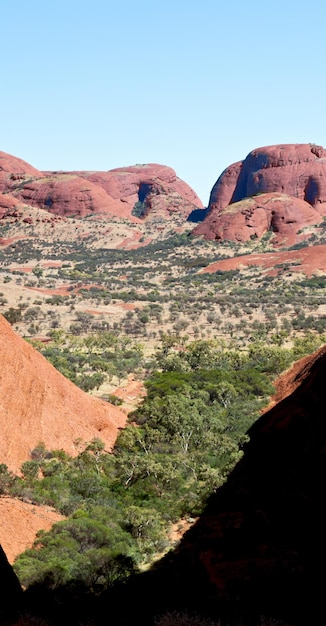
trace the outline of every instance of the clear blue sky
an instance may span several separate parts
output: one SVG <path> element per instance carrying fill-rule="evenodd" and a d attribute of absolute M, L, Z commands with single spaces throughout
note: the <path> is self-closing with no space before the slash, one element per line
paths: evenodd
<path fill-rule="evenodd" d="M 299 143 L 312 142 L 326 146 L 326 52 L 325 41 L 326 3 L 322 0 L 308 1 L 276 0 L 269 2 L 254 0 L 155 0 L 55 0 L 1 0 L 1 77 L 2 91 L 0 100 L 1 140 L 0 149 L 23 159 L 40 169 L 75 169 L 106 170 L 138 163 L 158 163 L 172 166 L 179 176 L 192 186 L 206 205 L 215 180 L 226 166 L 245 157 L 252 148 L 278 143 Z"/>

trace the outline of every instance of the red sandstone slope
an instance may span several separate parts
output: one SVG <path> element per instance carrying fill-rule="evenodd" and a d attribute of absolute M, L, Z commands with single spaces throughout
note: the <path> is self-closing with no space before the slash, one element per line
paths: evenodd
<path fill-rule="evenodd" d="M 33 545 L 36 535 L 39 530 L 50 530 L 54 523 L 66 519 L 48 506 L 38 506 L 12 498 L 5 496 L 0 496 L 0 517 L 1 521 L 0 530 L 0 543 L 11 565 L 17 556 Z"/>
<path fill-rule="evenodd" d="M 0 151 L 0 192 L 6 192 L 32 178 L 36 178 L 43 177 L 43 174 L 38 170 L 21 159 Z"/>
<path fill-rule="evenodd" d="M 241 270 L 246 269 L 251 266 L 257 266 L 268 269 L 268 275 L 276 275 L 282 272 L 290 266 L 291 271 L 302 272 L 308 276 L 315 274 L 326 273 L 326 245 L 317 245 L 296 250 L 286 251 L 278 251 L 267 253 L 257 253 L 229 258 L 214 262 L 199 271 L 198 273 L 212 273 L 218 271 Z"/>
<path fill-rule="evenodd" d="M 303 240 L 306 235 L 298 232 L 309 225 L 318 225 L 321 221 L 321 214 L 307 202 L 281 193 L 266 193 L 261 195 L 244 199 L 230 205 L 220 210 L 210 212 L 204 222 L 195 229 L 194 235 L 204 235 L 206 239 L 221 241 L 233 241 L 244 242 L 261 237 L 266 233 L 271 231 L 275 234 L 272 242 L 276 245 L 281 244 L 291 246 Z"/>
<path fill-rule="evenodd" d="M 159 215 L 168 219 L 175 213 L 186 219 L 193 210 L 203 207 L 202 203 L 194 191 L 183 181 L 178 177 L 172 168 L 157 164 L 144 164 L 115 169 L 105 172 L 74 172 L 79 176 L 103 188 L 109 196 L 124 203 L 125 210 L 132 219 L 132 211 L 136 202 L 144 203 L 144 211 L 142 218 L 151 219 Z"/>
<path fill-rule="evenodd" d="M 144 219 L 169 218 L 173 216 L 180 217 L 185 220 L 194 210 L 204 207 L 197 195 L 185 182 L 178 178 L 174 170 L 166 166 L 155 164 L 138 165 L 101 172 L 41 172 L 19 159 L 0 151 L 0 192 L 9 193 L 22 202 L 31 206 L 44 209 L 56 215 L 71 217 L 99 216 L 104 217 L 126 219 L 133 223 L 139 222 L 138 216 L 133 214 L 134 204 L 142 203 L 142 213 L 140 217 Z"/>
<path fill-rule="evenodd" d="M 13 194 L 25 203 L 38 208 L 45 209 L 51 213 L 62 216 L 82 217 L 92 215 L 104 215 L 112 217 L 115 216 L 123 217 L 124 206 L 119 200 L 115 200 L 106 193 L 102 187 L 75 175 L 54 174 L 43 178 L 26 182 L 24 185 L 12 191 Z"/>
<path fill-rule="evenodd" d="M 253 237 L 260 237 L 270 230 L 276 233 L 275 243 L 291 245 L 299 240 L 297 236 L 298 231 L 309 224 L 319 224 L 326 213 L 326 149 L 312 144 L 284 144 L 255 149 L 242 161 L 229 166 L 221 175 L 213 187 L 210 198 L 208 216 L 194 231 L 194 235 L 202 235 L 208 239 L 245 241 Z"/>
<path fill-rule="evenodd" d="M 210 209 L 223 209 L 224 203 L 223 193 L 226 185 L 232 192 L 227 203 L 236 202 L 259 193 L 269 193 L 274 192 L 283 193 L 304 200 L 317 208 L 321 215 L 325 214 L 326 206 L 326 150 L 320 146 L 309 144 L 282 144 L 258 148 L 249 153 L 244 161 L 232 165 L 224 171 L 212 189 L 210 200 Z M 230 176 L 233 181 L 230 185 Z"/>
<path fill-rule="evenodd" d="M 107 449 L 112 448 L 118 433 L 118 429 L 125 425 L 126 415 L 118 408 L 94 398 L 83 392 L 63 376 L 41 355 L 31 346 L 21 338 L 15 334 L 4 318 L 0 315 L 0 360 L 1 364 L 0 379 L 0 462 L 6 464 L 12 471 L 18 471 L 22 463 L 29 458 L 30 452 L 39 442 L 43 442 L 48 449 L 63 449 L 68 453 L 73 455 L 77 452 L 73 441 L 79 439 L 87 443 L 96 436 L 104 441 Z"/>

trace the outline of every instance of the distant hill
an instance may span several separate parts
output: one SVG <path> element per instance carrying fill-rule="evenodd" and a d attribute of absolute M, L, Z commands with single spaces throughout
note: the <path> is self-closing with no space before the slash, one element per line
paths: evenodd
<path fill-rule="evenodd" d="M 175 216 L 185 219 L 194 211 L 203 208 L 202 202 L 191 188 L 177 176 L 173 169 L 164 165 L 152 164 L 137 165 L 100 172 L 65 172 L 61 171 L 51 172 L 40 172 L 24 161 L 6 153 L 0 151 L 0 191 L 5 194 L 9 194 L 26 205 L 46 210 L 54 215 L 72 217 L 99 216 L 106 218 L 127 219 L 132 223 L 160 218 L 169 219 Z"/>
<path fill-rule="evenodd" d="M 282 144 L 255 149 L 243 160 L 231 165 L 222 173 L 213 187 L 210 196 L 208 217 L 194 229 L 194 235 L 217 241 L 234 241 L 243 242 L 261 237 L 269 232 L 273 235 L 275 245 L 292 245 L 307 238 L 307 234 L 301 232 L 303 228 L 321 223 L 326 213 L 326 149 L 312 144 Z"/>

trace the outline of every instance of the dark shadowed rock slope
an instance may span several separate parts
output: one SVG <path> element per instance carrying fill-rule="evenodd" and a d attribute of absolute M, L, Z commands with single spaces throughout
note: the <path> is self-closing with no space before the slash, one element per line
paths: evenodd
<path fill-rule="evenodd" d="M 22 600 L 22 589 L 18 580 L 1 546 L 0 547 L 0 624 L 4 624 L 8 615 L 14 616 L 17 608 Z"/>
<path fill-rule="evenodd" d="M 199 520 L 184 536 L 177 550 L 167 556 L 150 571 L 136 579 L 129 600 L 127 593 L 124 606 L 133 606 L 135 612 L 142 596 L 148 610 L 147 623 L 152 624 L 150 615 L 171 610 L 188 610 L 222 619 L 223 624 L 261 624 L 261 616 L 272 616 L 287 624 L 323 624 L 326 619 L 324 601 L 326 545 L 326 513 L 324 504 L 326 479 L 326 346 L 309 358 L 303 359 L 283 380 L 278 393 L 282 399 L 258 420 L 249 431 L 250 441 L 241 460 L 224 486 L 211 496 L 205 511 Z M 115 622 L 123 624 L 132 624 L 131 615 L 124 615 Z"/>

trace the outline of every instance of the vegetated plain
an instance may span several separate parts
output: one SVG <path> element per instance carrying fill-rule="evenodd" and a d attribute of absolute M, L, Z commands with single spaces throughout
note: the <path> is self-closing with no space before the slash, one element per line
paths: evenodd
<path fill-rule="evenodd" d="M 176 230 L 159 229 L 157 223 L 144 227 L 144 239 L 151 242 L 131 250 L 104 241 L 104 226 L 100 221 L 78 220 L 78 232 L 89 233 L 83 239 L 71 231 L 66 240 L 49 229 L 9 224 L 5 233 L 10 241 L 0 249 L 1 312 L 19 334 L 25 337 L 65 375 L 86 391 L 127 408 L 130 422 L 118 438 L 112 455 L 106 452 L 100 439 L 76 442 L 80 452 L 73 459 L 61 450 L 46 450 L 41 441 L 21 467 L 21 476 L 14 476 L 5 465 L 0 465 L 0 492 L 38 504 L 50 505 L 67 518 L 53 526 L 52 531 L 39 533 L 34 547 L 18 557 L 14 567 L 24 587 L 42 583 L 51 589 L 78 584 L 95 595 L 148 565 L 171 547 L 177 535 L 200 514 L 209 493 L 221 486 L 241 455 L 247 430 L 273 395 L 273 382 L 291 363 L 325 342 L 326 320 L 325 275 L 318 268 L 309 276 L 290 259 L 270 270 L 250 265 L 231 270 L 200 273 L 211 263 L 239 255 L 274 252 L 270 236 L 243 245 L 207 242 L 191 237 L 189 224 Z M 117 389 L 126 388 L 132 378 L 144 382 L 147 396 L 131 404 Z M 301 246 L 326 244 L 325 229 L 321 227 Z"/>

